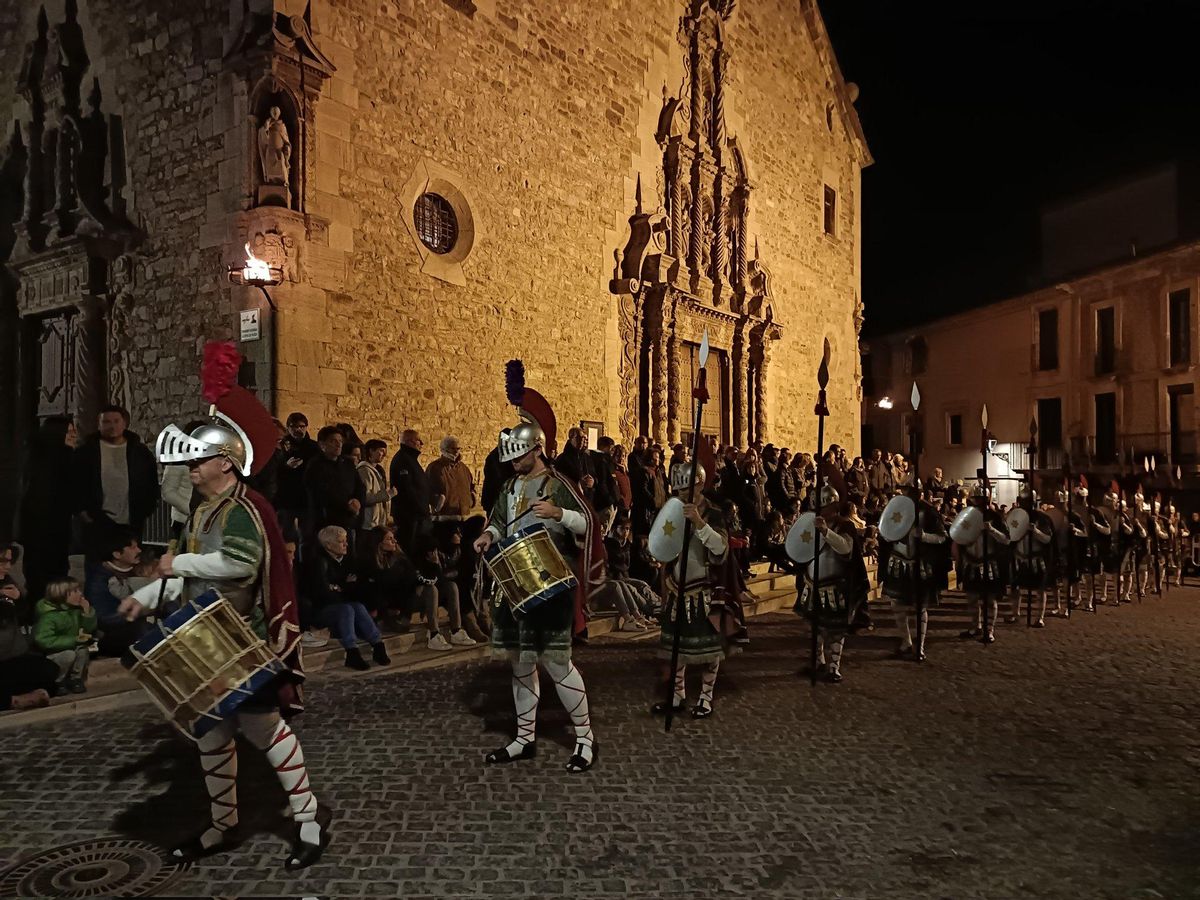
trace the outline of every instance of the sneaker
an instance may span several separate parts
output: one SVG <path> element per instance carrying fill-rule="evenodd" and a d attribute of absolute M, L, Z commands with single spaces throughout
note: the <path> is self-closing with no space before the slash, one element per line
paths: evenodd
<path fill-rule="evenodd" d="M 86 685 L 83 679 L 72 679 L 68 678 L 65 684 L 66 690 L 73 694 L 81 694 L 86 692 Z"/>
<path fill-rule="evenodd" d="M 428 649 L 436 651 L 448 651 L 452 649 L 451 644 L 439 633 L 435 633 L 428 641 L 427 645 Z"/>
<path fill-rule="evenodd" d="M 328 642 L 328 636 L 323 637 L 318 633 L 311 631 L 306 631 L 302 635 L 301 642 L 302 647 L 309 648 L 315 648 L 324 647 Z"/>
<path fill-rule="evenodd" d="M 450 639 L 451 644 L 457 646 L 474 646 L 478 642 L 470 636 L 464 629 L 461 628 L 453 634 Z"/>
<path fill-rule="evenodd" d="M 622 632 L 642 632 L 645 630 L 645 626 L 636 620 L 631 618 L 625 620 L 619 629 Z"/>

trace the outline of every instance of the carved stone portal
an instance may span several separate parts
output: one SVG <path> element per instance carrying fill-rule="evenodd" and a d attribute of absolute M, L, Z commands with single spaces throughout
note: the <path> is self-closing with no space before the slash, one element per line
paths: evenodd
<path fill-rule="evenodd" d="M 690 0 L 679 28 L 686 75 L 676 98 L 664 91 L 656 138 L 662 153 L 662 167 L 655 175 L 665 207 L 648 213 L 642 207 L 640 182 L 626 246 L 617 255 L 610 291 L 618 296 L 618 325 L 623 347 L 618 371 L 621 393 L 620 433 L 626 441 L 641 433 L 661 442 L 674 442 L 691 427 L 689 411 L 694 366 L 683 366 L 707 329 L 717 363 L 709 365 L 710 393 L 717 405 L 702 425 L 702 431 L 739 445 L 767 437 L 766 373 L 771 356 L 765 345 L 780 338 L 782 330 L 771 309 L 770 275 L 756 248 L 753 259 L 747 254 L 747 226 L 752 188 L 745 159 L 735 137 L 728 134 L 726 118 L 729 59 L 723 32 L 734 10 L 734 0 Z"/>

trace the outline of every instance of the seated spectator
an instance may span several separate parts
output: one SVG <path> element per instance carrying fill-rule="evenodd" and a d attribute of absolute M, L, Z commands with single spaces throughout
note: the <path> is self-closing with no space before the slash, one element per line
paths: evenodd
<path fill-rule="evenodd" d="M 632 524 L 627 516 L 618 516 L 614 523 L 613 534 L 604 540 L 607 559 L 608 579 L 604 588 L 618 612 L 618 630 L 633 632 L 646 630 L 654 626 L 645 616 L 644 610 L 653 606 L 653 593 L 647 583 L 630 578 L 630 567 L 635 546 L 632 540 Z"/>
<path fill-rule="evenodd" d="M 459 565 L 459 576 L 458 580 L 461 611 L 465 630 L 477 642 L 487 642 L 490 631 L 490 609 L 483 590 L 483 581 L 487 574 L 482 559 L 473 549 L 473 545 L 486 527 L 485 516 L 474 515 L 463 522 L 460 534 L 460 545 L 462 549 L 462 560 Z"/>
<path fill-rule="evenodd" d="M 13 605 L 11 611 L 15 616 L 18 626 L 27 626 L 33 623 L 33 611 L 32 604 L 17 584 L 11 573 L 13 567 L 20 559 L 20 548 L 12 543 L 0 543 L 0 602 L 5 601 Z"/>
<path fill-rule="evenodd" d="M 786 552 L 785 543 L 789 528 L 786 524 L 782 513 L 778 510 L 772 510 L 768 515 L 766 526 L 765 549 L 764 555 L 770 565 L 768 571 L 779 571 L 790 572 L 799 571 Z"/>
<path fill-rule="evenodd" d="M 415 566 L 400 547 L 392 528 L 378 525 L 365 535 L 360 560 L 360 595 L 363 603 L 389 630 L 407 632 L 419 585 Z"/>
<path fill-rule="evenodd" d="M 312 565 L 308 581 L 316 621 L 330 628 L 332 633 L 340 640 L 346 652 L 345 666 L 358 670 L 367 670 L 369 666 L 356 645 L 361 638 L 372 646 L 374 661 L 380 665 L 388 665 L 390 661 L 380 632 L 367 609 L 355 596 L 356 575 L 348 555 L 349 549 L 346 529 L 336 526 L 325 526 L 318 534 L 320 549 L 313 554 Z"/>
<path fill-rule="evenodd" d="M 425 612 L 428 631 L 428 648 L 437 651 L 448 651 L 454 646 L 472 646 L 476 643 L 462 627 L 457 580 L 457 558 L 447 566 L 447 562 L 433 537 L 427 536 L 421 539 L 421 556 L 417 563 L 418 578 L 422 586 L 419 593 L 425 602 Z M 438 606 L 446 607 L 452 637 L 447 642 L 438 629 Z"/>
<path fill-rule="evenodd" d="M 38 602 L 33 634 L 35 643 L 58 668 L 55 690 L 56 695 L 85 692 L 87 674 L 90 661 L 89 647 L 97 627 L 96 614 L 85 597 L 78 581 L 70 578 L 57 578 L 47 584 L 45 598 Z"/>
<path fill-rule="evenodd" d="M 0 628 L 0 711 L 29 709 L 47 705 L 58 678 L 58 667 L 43 655 L 32 652 L 31 642 L 21 621 L 22 617 L 23 596 L 6 572 L 15 555 L 12 546 L 0 545 L 0 560 L 6 560 L 6 564 L 0 566 Z"/>
<path fill-rule="evenodd" d="M 85 582 L 84 594 L 96 614 L 99 631 L 99 647 L 101 655 L 119 657 L 151 627 L 144 619 L 128 620 L 117 612 L 120 603 L 132 594 L 137 585 L 130 584 L 135 576 L 141 559 L 141 547 L 134 533 L 128 529 L 118 529 L 110 535 L 104 551 L 107 557 L 102 563 L 91 566 Z"/>

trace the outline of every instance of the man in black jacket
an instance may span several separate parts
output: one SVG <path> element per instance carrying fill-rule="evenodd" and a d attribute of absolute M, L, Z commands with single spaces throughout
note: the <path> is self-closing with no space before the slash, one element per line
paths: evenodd
<path fill-rule="evenodd" d="M 391 462 L 389 471 L 391 487 L 397 492 L 392 501 L 392 511 L 397 538 L 405 552 L 414 558 L 417 537 L 432 532 L 432 513 L 431 509 L 432 493 L 427 475 L 418 458 L 424 443 L 415 429 L 406 429 L 401 436 L 400 447 Z"/>
<path fill-rule="evenodd" d="M 595 506 L 596 473 L 593 460 L 587 449 L 587 437 L 580 427 L 569 429 L 567 445 L 554 461 L 555 468 L 561 473 L 566 475 L 576 482 L 587 500 Z"/>
<path fill-rule="evenodd" d="M 608 534 L 620 503 L 619 489 L 615 477 L 615 465 L 612 459 L 614 440 L 608 436 L 603 436 L 598 439 L 598 450 L 588 452 L 593 464 L 595 483 L 593 494 L 593 505 L 604 534 Z"/>
<path fill-rule="evenodd" d="M 100 412 L 98 433 L 91 436 L 74 452 L 72 478 L 76 509 L 84 521 L 88 557 L 97 559 L 112 533 L 121 526 L 127 526 L 140 540 L 146 520 L 154 511 L 159 499 L 158 471 L 154 457 L 137 434 L 128 430 L 129 413 L 120 406 L 107 406 Z"/>
<path fill-rule="evenodd" d="M 289 525 L 302 533 L 308 533 L 313 530 L 307 523 L 299 521 L 306 516 L 308 503 L 304 480 L 304 468 L 310 460 L 321 453 L 318 444 L 308 434 L 308 420 L 302 412 L 292 412 L 286 420 L 286 433 L 281 442 L 279 450 L 280 462 L 277 475 L 277 489 L 274 501 L 280 521 L 286 529 Z"/>
<path fill-rule="evenodd" d="M 343 437 L 334 426 L 325 426 L 318 434 L 319 455 L 312 458 L 305 467 L 303 479 L 307 497 L 310 538 L 322 529 L 331 526 L 342 528 L 350 535 L 354 535 L 365 496 L 364 486 L 351 459 L 341 457 Z"/>

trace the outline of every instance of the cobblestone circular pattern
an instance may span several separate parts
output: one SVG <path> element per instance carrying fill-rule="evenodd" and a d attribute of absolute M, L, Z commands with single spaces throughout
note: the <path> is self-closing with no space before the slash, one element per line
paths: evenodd
<path fill-rule="evenodd" d="M 104 839 L 75 843 L 56 848 L 24 861 L 0 873 L 0 897 L 56 897 L 77 898 L 107 896 L 139 897 L 153 895 L 181 876 L 188 866 L 175 863 L 162 856 L 162 850 L 142 840 Z"/>

